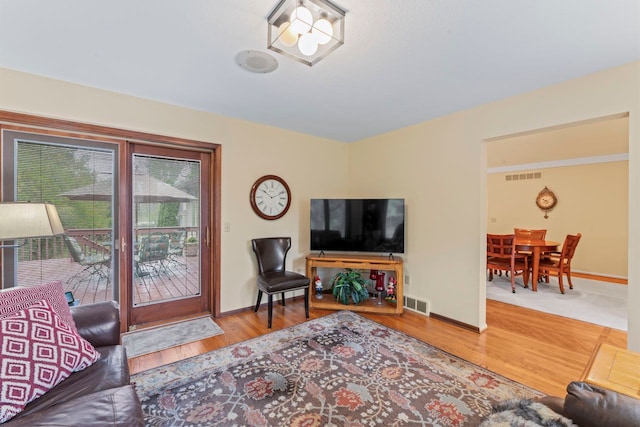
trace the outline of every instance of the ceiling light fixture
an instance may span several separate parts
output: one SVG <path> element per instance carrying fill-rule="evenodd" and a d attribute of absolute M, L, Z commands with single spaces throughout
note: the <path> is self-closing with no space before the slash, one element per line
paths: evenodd
<path fill-rule="evenodd" d="M 268 24 L 268 48 L 306 65 L 313 66 L 344 43 L 344 24 L 345 10 L 327 0 L 281 0 L 267 18 Z"/>

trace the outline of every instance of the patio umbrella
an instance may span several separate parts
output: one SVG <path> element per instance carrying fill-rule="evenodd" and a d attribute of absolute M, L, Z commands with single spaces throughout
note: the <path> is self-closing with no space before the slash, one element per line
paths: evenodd
<path fill-rule="evenodd" d="M 150 176 L 145 175 L 135 177 L 134 202 L 139 203 L 156 203 L 179 202 L 187 202 L 198 199 L 197 198 L 179 189 Z M 112 186 L 112 182 L 108 180 L 103 180 L 92 184 L 64 192 L 59 194 L 73 200 L 111 201 L 113 195 Z"/>

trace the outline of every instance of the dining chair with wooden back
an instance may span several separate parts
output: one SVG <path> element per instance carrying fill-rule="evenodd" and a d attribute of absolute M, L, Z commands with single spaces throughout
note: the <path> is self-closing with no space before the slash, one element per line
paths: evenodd
<path fill-rule="evenodd" d="M 514 232 L 517 241 L 521 241 L 526 240 L 526 241 L 545 240 L 547 231 L 546 229 L 530 229 L 514 228 Z M 533 255 L 531 251 L 527 251 L 519 250 L 518 253 L 520 254 L 527 255 L 530 268 L 532 268 L 533 260 Z"/>
<path fill-rule="evenodd" d="M 547 229 L 528 229 L 514 228 L 514 233 L 517 240 L 545 240 Z"/>
<path fill-rule="evenodd" d="M 561 252 L 552 252 L 541 258 L 539 264 L 539 274 L 545 277 L 545 281 L 549 283 L 549 274 L 553 273 L 558 276 L 559 287 L 562 294 L 566 293 L 565 292 L 563 284 L 563 275 L 566 275 L 570 289 L 573 289 L 573 285 L 571 281 L 571 262 L 578 244 L 581 238 L 581 232 L 576 235 L 567 235 L 564 241 Z"/>
<path fill-rule="evenodd" d="M 493 275 L 494 271 L 505 271 L 510 273 L 512 293 L 515 293 L 515 276 L 523 276 L 524 288 L 528 287 L 529 272 L 528 257 L 527 255 L 518 254 L 515 248 L 515 234 L 508 234 L 504 235 L 494 234 L 487 234 L 487 268 L 489 271 L 489 281 L 493 281 Z"/>

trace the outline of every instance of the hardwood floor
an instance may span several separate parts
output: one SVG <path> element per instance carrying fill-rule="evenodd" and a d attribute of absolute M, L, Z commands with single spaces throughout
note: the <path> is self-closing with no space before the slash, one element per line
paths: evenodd
<path fill-rule="evenodd" d="M 407 334 L 483 367 L 548 394 L 564 396 L 566 387 L 570 381 L 579 379 L 596 345 L 605 342 L 621 347 L 626 347 L 627 333 L 622 331 L 518 307 L 487 299 L 487 331 L 481 334 L 460 327 L 448 322 L 406 311 L 401 315 L 360 314 L 377 322 Z M 255 313 L 251 310 L 216 319 L 216 323 L 224 330 L 224 334 L 188 344 L 131 359 L 129 363 L 131 374 L 210 351 L 268 333 L 266 306 Z M 304 309 L 302 297 L 287 301 L 286 308 L 274 303 L 273 330 L 289 327 L 304 321 Z M 309 317 L 316 318 L 329 314 L 334 311 L 312 310 Z"/>

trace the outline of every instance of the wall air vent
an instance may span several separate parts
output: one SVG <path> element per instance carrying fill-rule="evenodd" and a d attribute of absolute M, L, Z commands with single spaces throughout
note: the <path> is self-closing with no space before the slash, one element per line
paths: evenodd
<path fill-rule="evenodd" d="M 509 175 L 505 175 L 505 180 L 508 181 L 518 181 L 536 179 L 542 179 L 542 172 L 532 172 L 528 173 L 518 173 Z"/>
<path fill-rule="evenodd" d="M 420 300 L 415 298 L 404 296 L 404 307 L 412 311 L 418 312 L 423 314 L 430 315 L 430 300 Z"/>

